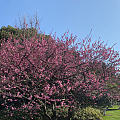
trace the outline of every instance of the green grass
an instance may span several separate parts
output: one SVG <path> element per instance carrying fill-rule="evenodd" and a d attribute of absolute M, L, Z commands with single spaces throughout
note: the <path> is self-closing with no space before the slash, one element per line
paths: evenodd
<path fill-rule="evenodd" d="M 115 105 L 109 108 L 110 109 L 118 109 L 120 107 L 117 105 Z"/>
<path fill-rule="evenodd" d="M 117 104 L 115 107 L 114 105 L 111 109 L 110 107 L 109 109 L 106 113 L 106 115 L 102 118 L 105 120 L 120 120 L 120 110 L 117 110 L 118 108 Z"/>

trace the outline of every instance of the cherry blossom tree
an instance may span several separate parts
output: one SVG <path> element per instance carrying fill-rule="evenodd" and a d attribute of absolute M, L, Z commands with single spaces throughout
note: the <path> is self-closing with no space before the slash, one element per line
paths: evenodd
<path fill-rule="evenodd" d="M 68 108 L 68 118 L 70 118 L 71 112 L 79 106 L 85 106 L 86 103 L 91 105 L 91 100 L 95 105 L 95 100 L 105 95 L 109 95 L 109 91 L 107 90 L 106 83 L 112 79 L 113 75 L 120 71 L 117 66 L 120 64 L 120 60 L 118 52 L 114 51 L 112 47 L 107 47 L 104 43 L 99 41 L 92 43 L 91 39 L 83 40 L 79 42 L 76 42 L 76 38 L 71 34 L 66 33 L 60 38 L 56 38 L 56 36 L 50 36 L 46 38 L 45 34 L 38 37 L 37 34 L 28 38 L 21 35 L 21 37 L 17 39 L 12 37 L 13 36 L 9 37 L 7 42 L 1 44 L 0 53 L 0 87 L 1 97 L 3 101 L 1 104 L 2 108 L 10 110 L 10 116 L 14 116 L 13 115 L 12 111 L 18 111 L 22 110 L 29 113 L 30 119 L 34 118 L 34 115 L 38 116 L 46 117 L 46 119 L 52 120 L 56 119 L 56 109 L 63 106 Z M 50 108 L 52 113 L 50 116 L 47 110 Z M 26 119 L 23 115 L 21 119 Z"/>

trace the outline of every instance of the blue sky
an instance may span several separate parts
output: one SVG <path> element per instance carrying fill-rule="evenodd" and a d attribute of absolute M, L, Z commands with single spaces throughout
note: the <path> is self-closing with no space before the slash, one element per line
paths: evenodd
<path fill-rule="evenodd" d="M 47 34 L 56 32 L 58 36 L 59 36 L 68 30 L 79 38 L 82 39 L 87 35 L 88 35 L 91 29 L 92 29 L 92 33 L 91 33 L 93 41 L 94 40 L 98 40 L 99 38 L 104 41 L 110 46 L 111 46 L 116 43 L 115 48 L 115 50 L 120 51 L 120 4 L 120 0 L 0 0 L 0 27 L 10 25 L 14 26 L 19 23 L 19 18 L 25 17 L 29 18 L 34 16 L 37 12 L 37 16 L 39 17 L 41 30 Z"/>

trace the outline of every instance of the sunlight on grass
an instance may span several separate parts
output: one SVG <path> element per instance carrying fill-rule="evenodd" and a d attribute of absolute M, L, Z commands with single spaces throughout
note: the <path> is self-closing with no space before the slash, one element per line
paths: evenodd
<path fill-rule="evenodd" d="M 115 106 L 108 108 L 111 109 L 118 109 L 120 107 L 117 105 L 113 105 Z"/>
<path fill-rule="evenodd" d="M 118 106 L 114 106 L 111 108 L 109 108 L 109 111 L 107 111 L 105 116 L 104 117 L 103 116 L 104 120 L 120 120 L 120 110 L 115 110 L 118 109 Z"/>

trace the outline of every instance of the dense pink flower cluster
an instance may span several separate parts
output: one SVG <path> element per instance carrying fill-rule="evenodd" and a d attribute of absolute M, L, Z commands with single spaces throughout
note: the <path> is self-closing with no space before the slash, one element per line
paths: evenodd
<path fill-rule="evenodd" d="M 26 108 L 31 109 L 33 108 L 40 109 L 41 104 L 54 104 L 57 106 L 63 105 L 70 106 L 74 106 L 80 103 L 79 99 L 78 99 L 81 92 L 86 96 L 95 99 L 102 96 L 108 92 L 105 86 L 106 81 L 110 81 L 112 76 L 116 74 L 119 70 L 118 71 L 117 67 L 120 63 L 119 54 L 109 47 L 108 48 L 100 41 L 92 43 L 90 39 L 88 40 L 84 40 L 78 43 L 75 42 L 75 37 L 64 34 L 61 39 L 49 36 L 47 39 L 45 35 L 41 35 L 40 37 L 35 36 L 28 39 L 23 37 L 14 40 L 11 36 L 6 43 L 2 43 L 0 50 L 0 88 L 1 94 L 5 97 L 11 97 L 10 101 L 14 101 L 19 98 L 26 99 L 30 102 L 25 103 L 21 108 Z M 16 109 L 13 106 L 12 109 Z"/>

